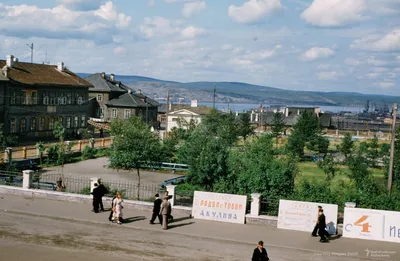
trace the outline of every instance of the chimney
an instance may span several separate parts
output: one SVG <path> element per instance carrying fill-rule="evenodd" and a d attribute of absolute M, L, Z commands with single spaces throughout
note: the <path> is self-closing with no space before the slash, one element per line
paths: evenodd
<path fill-rule="evenodd" d="M 63 72 L 64 70 L 64 63 L 63 62 L 59 62 L 58 61 L 57 66 L 58 71 Z"/>
<path fill-rule="evenodd" d="M 113 81 L 115 80 L 115 75 L 114 74 L 110 74 L 110 78 L 112 82 Z"/>
<path fill-rule="evenodd" d="M 13 55 L 9 55 L 6 57 L 6 61 L 7 67 L 12 68 L 14 64 L 14 57 Z"/>
<path fill-rule="evenodd" d="M 142 94 L 142 90 L 140 88 L 138 91 L 139 94 Z"/>
<path fill-rule="evenodd" d="M 101 75 L 101 76 L 104 80 L 105 76 L 105 72 L 102 72 Z"/>
<path fill-rule="evenodd" d="M 19 61 L 19 59 L 15 57 L 14 59 L 14 63 L 20 62 Z"/>
<path fill-rule="evenodd" d="M 194 108 L 198 107 L 198 101 L 196 100 L 191 100 L 191 107 Z"/>
<path fill-rule="evenodd" d="M 169 110 L 173 109 L 172 108 L 172 104 L 170 102 L 169 104 Z"/>

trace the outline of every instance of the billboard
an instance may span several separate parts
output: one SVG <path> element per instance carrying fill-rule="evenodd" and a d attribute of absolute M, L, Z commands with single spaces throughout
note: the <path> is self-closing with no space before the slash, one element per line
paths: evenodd
<path fill-rule="evenodd" d="M 244 224 L 245 222 L 246 206 L 247 198 L 246 196 L 226 194 L 206 192 L 195 191 L 193 204 L 192 211 L 192 215 L 194 218 L 208 220 Z"/>
<path fill-rule="evenodd" d="M 327 229 L 330 234 L 335 234 L 337 230 L 337 225 L 338 205 L 320 203 L 308 202 L 295 201 L 285 200 L 280 200 L 279 204 L 278 225 L 277 227 L 281 229 L 295 230 L 299 231 L 312 232 L 316 224 L 318 217 L 318 206 L 321 206 L 323 209 L 326 217 Z"/>

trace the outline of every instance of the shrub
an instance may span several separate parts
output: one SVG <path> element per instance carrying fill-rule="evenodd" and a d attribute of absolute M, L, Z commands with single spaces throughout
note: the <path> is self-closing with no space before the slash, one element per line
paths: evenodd
<path fill-rule="evenodd" d="M 86 195 L 90 195 L 91 193 L 91 187 L 89 186 L 87 186 L 83 188 L 80 192 L 80 194 Z"/>
<path fill-rule="evenodd" d="M 96 152 L 97 154 L 97 149 L 95 148 L 92 149 L 91 147 L 87 146 L 83 149 L 82 154 L 82 159 L 84 160 L 91 159 L 95 158 Z"/>
<path fill-rule="evenodd" d="M 46 162 L 49 164 L 56 164 L 58 161 L 58 153 L 59 147 L 56 143 L 56 145 L 50 145 L 47 149 L 47 157 Z"/>

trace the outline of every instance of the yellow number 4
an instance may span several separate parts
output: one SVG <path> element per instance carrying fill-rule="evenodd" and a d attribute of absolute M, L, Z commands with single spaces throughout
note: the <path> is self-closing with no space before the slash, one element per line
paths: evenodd
<path fill-rule="evenodd" d="M 365 216 L 363 216 L 355 222 L 354 223 L 355 226 L 360 226 L 362 227 L 362 231 L 360 231 L 364 233 L 368 233 L 370 232 L 369 229 L 371 227 L 368 222 L 366 223 L 362 223 L 369 217 L 364 215 Z"/>

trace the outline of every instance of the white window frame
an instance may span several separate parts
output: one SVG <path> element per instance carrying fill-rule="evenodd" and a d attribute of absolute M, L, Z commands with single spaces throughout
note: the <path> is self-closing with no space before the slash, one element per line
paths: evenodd
<path fill-rule="evenodd" d="M 97 101 L 103 101 L 103 94 L 97 94 Z"/>
<path fill-rule="evenodd" d="M 78 105 L 81 105 L 83 103 L 83 99 L 80 95 L 77 100 Z"/>
<path fill-rule="evenodd" d="M 124 119 L 129 119 L 131 116 L 131 110 L 129 109 L 125 109 L 124 112 Z"/>
<path fill-rule="evenodd" d="M 49 103 L 49 98 L 50 97 L 47 96 L 43 97 L 43 103 L 44 105 L 48 105 Z"/>
<path fill-rule="evenodd" d="M 111 118 L 117 118 L 118 114 L 118 110 L 116 109 L 112 109 Z"/>

